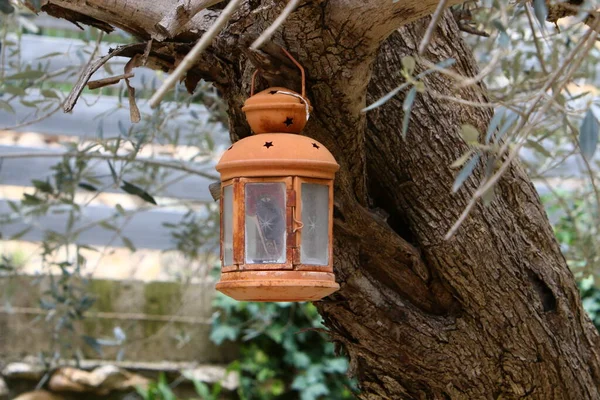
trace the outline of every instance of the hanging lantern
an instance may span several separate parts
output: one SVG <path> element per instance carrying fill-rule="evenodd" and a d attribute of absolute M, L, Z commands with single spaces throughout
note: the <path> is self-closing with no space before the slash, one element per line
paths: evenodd
<path fill-rule="evenodd" d="M 320 299 L 340 289 L 333 275 L 332 244 L 333 212 L 333 179 L 339 166 L 330 152 L 321 143 L 299 134 L 309 118 L 311 107 L 305 95 L 304 71 L 300 65 L 286 52 L 302 72 L 302 94 L 284 88 L 276 87 L 254 94 L 255 73 L 253 77 L 251 96 L 242 108 L 255 135 L 239 140 L 226 151 L 216 167 L 221 176 L 221 251 L 222 273 L 216 289 L 237 300 L 250 301 L 312 301 Z"/>

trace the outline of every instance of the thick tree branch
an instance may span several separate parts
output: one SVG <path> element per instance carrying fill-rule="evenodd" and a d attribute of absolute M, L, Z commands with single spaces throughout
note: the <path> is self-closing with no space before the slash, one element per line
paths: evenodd
<path fill-rule="evenodd" d="M 264 81 L 296 89 L 300 79 L 274 42 L 290 51 L 306 69 L 308 95 L 315 110 L 303 133 L 327 145 L 341 165 L 335 184 L 335 271 L 342 290 L 317 304 L 335 340 L 344 344 L 353 372 L 360 380 L 362 399 L 485 399 L 489 398 L 576 399 L 600 398 L 600 357 L 596 349 L 600 340 L 584 313 L 574 280 L 563 258 L 536 193 L 521 167 L 515 162 L 499 182 L 497 196 L 491 207 L 476 206 L 470 218 L 450 242 L 442 237 L 473 195 L 482 172 L 478 169 L 457 194 L 450 191 L 456 172 L 448 166 L 468 148 L 460 134 L 460 124 L 470 123 L 484 132 L 491 116 L 489 109 L 470 105 L 486 102 L 485 90 L 480 84 L 459 88 L 444 74 L 428 74 L 423 83 L 445 97 L 460 97 L 465 103 L 450 104 L 442 98 L 419 92 L 413 106 L 410 130 L 405 140 L 400 133 L 403 93 L 367 115 L 360 112 L 366 103 L 384 95 L 401 83 L 401 57 L 415 54 L 430 20 L 416 21 L 397 30 L 398 26 L 432 12 L 439 2 L 431 0 L 330 0 L 305 2 L 295 10 L 259 52 L 247 48 L 282 12 L 284 1 L 266 9 L 257 1 L 248 1 L 190 72 L 212 78 L 229 106 L 230 130 L 234 141 L 251 133 L 240 108 L 248 95 L 250 78 L 258 65 Z M 169 10 L 170 2 L 114 1 L 108 11 L 99 0 L 51 0 L 149 39 L 157 34 L 156 25 Z M 477 76 L 477 67 L 448 11 L 433 32 L 423 58 L 435 62 L 455 57 L 455 72 L 465 76 Z M 201 22 L 214 22 L 214 15 L 202 21 L 202 11 L 176 39 L 189 43 L 154 43 L 149 56 L 172 67 L 202 33 Z M 387 211 L 387 222 L 370 212 L 375 207 Z M 142 44 L 131 52 L 143 53 L 146 45 Z"/>
<path fill-rule="evenodd" d="M 177 4 L 172 9 L 157 25 L 156 27 L 159 32 L 163 32 L 164 36 L 155 38 L 158 40 L 164 40 L 176 37 L 176 35 L 184 30 L 186 26 L 197 13 L 211 6 L 221 2 L 222 0 L 179 0 Z"/>
<path fill-rule="evenodd" d="M 336 25 L 344 26 L 348 30 L 370 39 L 372 45 L 377 46 L 394 31 L 402 26 L 432 14 L 438 6 L 441 0 L 400 0 L 395 2 L 390 0 L 372 0 L 368 1 L 358 0 L 332 0 L 328 3 L 328 13 Z M 446 7 L 462 3 L 466 0 L 447 0 Z"/>

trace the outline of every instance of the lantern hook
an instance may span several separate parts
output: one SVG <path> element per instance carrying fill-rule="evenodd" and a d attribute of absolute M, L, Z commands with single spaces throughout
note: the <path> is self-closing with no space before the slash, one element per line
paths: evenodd
<path fill-rule="evenodd" d="M 281 49 L 293 63 L 297 66 L 301 73 L 301 82 L 302 86 L 301 93 L 302 98 L 304 99 L 306 98 L 305 71 L 301 64 L 284 48 L 281 47 Z M 259 70 L 257 69 L 253 74 L 252 78 L 251 87 L 251 96 L 253 96 L 255 91 L 255 80 Z"/>

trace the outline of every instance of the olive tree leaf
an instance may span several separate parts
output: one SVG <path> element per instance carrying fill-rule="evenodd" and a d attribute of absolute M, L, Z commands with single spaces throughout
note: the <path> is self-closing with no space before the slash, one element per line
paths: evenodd
<path fill-rule="evenodd" d="M 0 110 L 3 110 L 13 114 L 15 114 L 15 111 L 13 107 L 7 102 L 3 100 L 0 100 Z"/>
<path fill-rule="evenodd" d="M 130 239 L 124 236 L 122 236 L 121 239 L 123 243 L 131 252 L 135 252 L 136 250 L 136 248 L 133 243 Z"/>
<path fill-rule="evenodd" d="M 579 140 L 579 144 L 582 155 L 588 160 L 591 160 L 597 149 L 599 132 L 599 123 L 591 109 L 588 109 L 580 127 Z"/>
<path fill-rule="evenodd" d="M 97 191 L 97 188 L 89 183 L 81 182 L 77 184 L 79 185 L 78 186 L 83 189 L 90 191 Z"/>
<path fill-rule="evenodd" d="M 451 168 L 455 169 L 460 167 L 470 158 L 474 151 L 471 148 L 449 166 Z"/>
<path fill-rule="evenodd" d="M 417 88 L 413 86 L 407 95 L 404 101 L 403 105 L 404 117 L 403 115 L 402 134 L 403 138 L 406 138 L 406 134 L 407 134 L 411 111 L 416 97 Z"/>
<path fill-rule="evenodd" d="M 381 106 L 394 97 L 400 92 L 406 88 L 411 84 L 406 82 L 405 82 L 382 97 L 372 104 L 362 110 L 362 112 L 366 112 L 372 110 Z M 435 72 L 439 69 L 443 69 L 448 68 L 456 63 L 456 60 L 452 57 L 435 64 L 435 68 L 429 69 L 419 74 L 414 78 L 417 80 L 422 79 L 422 78 Z"/>
<path fill-rule="evenodd" d="M 21 72 L 6 77 L 5 79 L 8 80 L 17 80 L 32 79 L 36 79 L 42 77 L 45 73 L 45 72 L 38 70 L 29 70 Z"/>
<path fill-rule="evenodd" d="M 504 117 L 507 110 L 503 108 L 499 108 L 499 109 L 495 111 L 494 115 L 489 124 L 488 127 L 485 138 L 485 144 L 489 144 L 490 141 L 494 133 L 498 127 L 500 123 Z"/>
<path fill-rule="evenodd" d="M 455 193 L 461 188 L 464 183 L 472 174 L 480 159 L 480 154 L 477 154 L 467 162 L 458 174 L 453 185 L 452 190 Z"/>
<path fill-rule="evenodd" d="M 16 233 L 10 237 L 10 240 L 18 240 L 31 231 L 33 227 L 31 226 L 30 226 Z"/>
<path fill-rule="evenodd" d="M 415 69 L 416 63 L 415 59 L 411 56 L 406 56 L 402 58 L 401 62 L 403 67 L 407 74 L 412 75 Z"/>
<path fill-rule="evenodd" d="M 118 184 L 118 177 L 116 172 L 110 160 L 107 160 L 107 161 L 115 186 Z"/>
<path fill-rule="evenodd" d="M 43 181 L 35 179 L 31 180 L 33 186 L 40 191 L 44 193 L 53 194 L 54 190 L 51 184 L 47 181 Z"/>
<path fill-rule="evenodd" d="M 545 0 L 533 0 L 533 4 L 535 15 L 542 27 L 544 27 L 545 23 L 548 13 L 548 11 Z"/>
<path fill-rule="evenodd" d="M 102 344 L 95 338 L 90 336 L 84 335 L 83 334 L 82 338 L 85 344 L 86 344 L 92 348 L 98 355 L 102 356 L 103 353 L 102 348 Z"/>
<path fill-rule="evenodd" d="M 465 142 L 470 143 L 474 143 L 478 142 L 479 134 L 479 132 L 477 128 L 470 124 L 465 124 L 461 126 L 461 135 Z"/>
<path fill-rule="evenodd" d="M 121 187 L 121 189 L 130 194 L 135 195 L 139 197 L 145 201 L 152 204 L 157 205 L 156 200 L 148 193 L 144 190 L 137 186 L 129 182 L 123 180 L 123 184 Z"/>

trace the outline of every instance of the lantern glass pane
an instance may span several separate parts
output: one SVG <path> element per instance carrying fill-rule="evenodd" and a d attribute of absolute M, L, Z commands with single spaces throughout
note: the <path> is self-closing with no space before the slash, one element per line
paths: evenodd
<path fill-rule="evenodd" d="M 328 265 L 329 261 L 329 186 L 325 185 L 308 183 L 303 183 L 301 190 L 301 210 L 303 227 L 301 231 L 301 264 L 314 265 Z"/>
<path fill-rule="evenodd" d="M 245 188 L 245 236 L 246 264 L 277 264 L 286 262 L 286 184 L 282 183 L 246 183 Z"/>
<path fill-rule="evenodd" d="M 223 224 L 223 265 L 228 266 L 233 265 L 233 185 L 229 185 L 224 188 L 223 193 L 223 208 L 222 212 Z"/>

